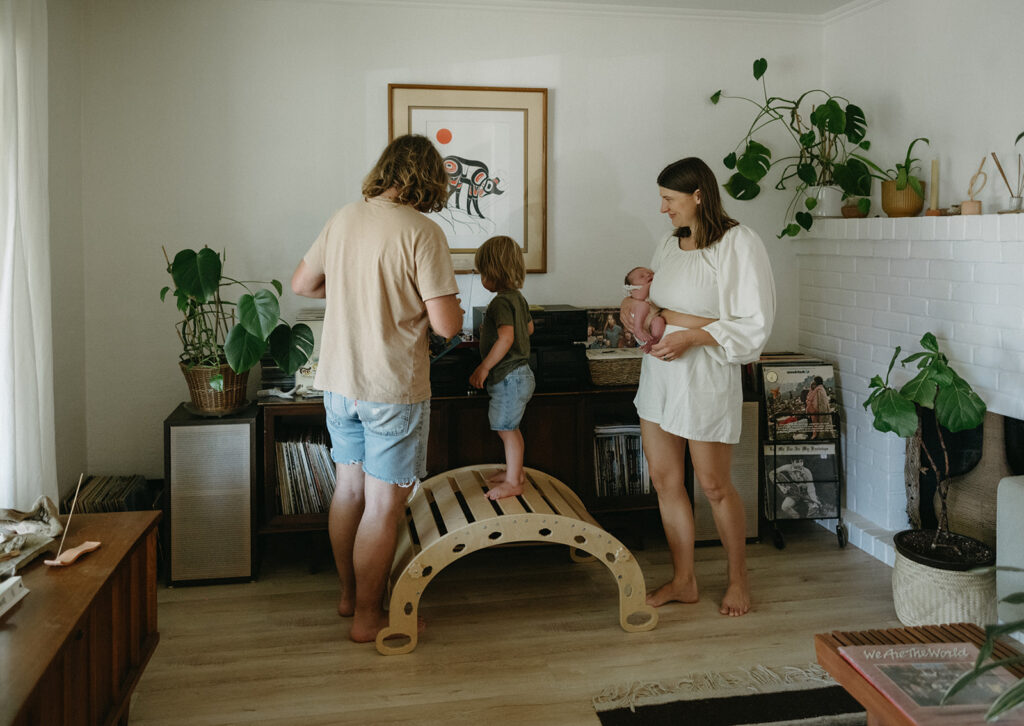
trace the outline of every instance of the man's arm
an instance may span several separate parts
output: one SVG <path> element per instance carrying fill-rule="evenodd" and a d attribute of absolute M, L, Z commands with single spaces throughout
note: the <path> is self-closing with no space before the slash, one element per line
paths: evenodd
<path fill-rule="evenodd" d="M 302 260 L 299 264 L 293 275 L 291 282 L 291 287 L 293 292 L 298 295 L 311 298 L 325 298 L 325 275 L 322 273 L 316 273 Z"/>
<path fill-rule="evenodd" d="M 447 340 L 461 331 L 464 317 L 464 313 L 457 295 L 453 294 L 429 299 L 425 301 L 426 308 L 430 325 L 433 331 Z"/>

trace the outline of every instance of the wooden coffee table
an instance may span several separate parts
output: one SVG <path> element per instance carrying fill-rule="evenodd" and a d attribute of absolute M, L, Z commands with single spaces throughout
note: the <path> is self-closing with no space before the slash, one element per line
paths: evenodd
<path fill-rule="evenodd" d="M 837 631 L 815 635 L 815 649 L 819 664 L 867 710 L 869 726 L 920 726 L 919 722 L 909 718 L 859 673 L 838 651 L 839 647 L 853 645 L 879 645 L 925 643 L 971 642 L 980 646 L 985 640 L 984 631 L 976 625 L 967 623 L 945 625 L 898 628 L 849 632 Z M 1011 657 L 1020 653 L 1005 643 L 998 643 L 993 653 L 997 659 Z M 1024 664 L 1007 668 L 1018 677 L 1024 677 Z"/>

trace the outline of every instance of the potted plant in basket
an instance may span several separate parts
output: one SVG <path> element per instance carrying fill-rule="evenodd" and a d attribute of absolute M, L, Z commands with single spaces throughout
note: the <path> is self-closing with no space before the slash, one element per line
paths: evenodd
<path fill-rule="evenodd" d="M 853 198 L 863 214 L 868 213 L 871 177 L 865 164 L 851 154 L 855 149 L 868 150 L 871 143 L 865 139 L 868 124 L 863 110 L 843 97 L 818 88 L 806 91 L 794 99 L 769 96 L 764 78 L 768 62 L 761 57 L 753 63 L 753 78 L 762 82 L 763 100 L 729 95 L 718 89 L 709 99 L 715 105 L 724 97 L 745 100 L 756 108 L 755 115 L 746 133 L 734 150 L 723 159 L 725 166 L 736 171 L 723 186 L 730 196 L 739 200 L 751 200 L 760 193 L 760 182 L 775 168 L 781 169 L 775 188 L 779 190 L 792 190 L 793 195 L 785 216 L 785 225 L 777 237 L 793 236 L 811 228 L 815 210 L 819 208 L 822 189 L 837 188 L 844 198 Z M 794 145 L 785 155 L 774 157 L 771 149 L 753 137 L 776 123 L 787 131 Z"/>
<path fill-rule="evenodd" d="M 923 206 L 925 183 L 915 174 L 918 169 L 915 165 L 918 159 L 912 157 L 912 151 L 916 142 L 923 141 L 926 145 L 930 141 L 923 136 L 913 140 L 908 147 L 904 161 L 896 164 L 893 168 L 883 169 L 866 157 L 856 154 L 852 155 L 871 169 L 871 176 L 882 181 L 882 208 L 889 217 L 897 217 L 914 216 L 920 212 Z"/>
<path fill-rule="evenodd" d="M 178 252 L 173 260 L 167 259 L 167 270 L 175 283 L 160 290 L 161 301 L 171 291 L 183 318 L 176 326 L 182 346 L 180 366 L 188 382 L 193 406 L 200 412 L 222 414 L 244 406 L 248 372 L 268 350 L 286 375 L 291 375 L 310 358 L 313 348 L 313 336 L 310 327 L 300 323 L 293 327 L 280 320 L 279 297 L 284 289 L 277 279 L 268 283 L 237 280 L 224 275 L 221 255 L 207 247 L 197 251 L 186 249 Z M 236 286 L 244 291 L 235 303 L 224 298 L 223 290 Z M 266 285 L 274 287 L 254 290 L 249 285 Z"/>
<path fill-rule="evenodd" d="M 923 350 L 903 358 L 901 364 L 916 363 L 917 374 L 898 389 L 890 384 L 890 376 L 902 349 L 897 345 L 884 379 L 876 374 L 869 383 L 871 391 L 864 404 L 874 415 L 873 427 L 884 433 L 891 432 L 908 439 L 907 494 L 908 514 L 914 528 L 898 532 L 894 538 L 897 555 L 893 576 L 894 600 L 898 617 L 906 625 L 966 621 L 985 623 L 995 616 L 995 574 L 983 575 L 969 571 L 995 564 L 994 551 L 983 542 L 948 530 L 947 496 L 953 472 L 945 434 L 977 428 L 984 422 L 986 406 L 970 385 L 952 369 L 932 333 L 925 333 L 920 342 Z M 935 530 L 921 529 L 917 505 L 920 500 L 920 475 L 930 471 L 935 477 L 939 503 L 938 522 Z M 922 425 L 926 418 L 934 422 L 935 438 L 923 436 Z M 925 409 L 933 410 L 934 416 L 922 416 Z M 920 467 L 912 465 L 920 455 Z"/>

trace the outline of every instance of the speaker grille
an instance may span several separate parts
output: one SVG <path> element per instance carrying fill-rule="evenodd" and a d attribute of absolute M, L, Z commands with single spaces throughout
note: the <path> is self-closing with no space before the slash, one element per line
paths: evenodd
<path fill-rule="evenodd" d="M 731 466 L 732 481 L 741 498 L 745 515 L 746 538 L 756 537 L 758 533 L 758 491 L 759 483 L 758 468 L 759 422 L 759 404 L 755 402 L 743 402 L 742 425 L 740 441 L 733 447 Z M 717 540 L 719 536 L 714 521 L 709 502 L 695 474 L 694 479 L 694 505 L 695 537 L 696 541 Z"/>
<path fill-rule="evenodd" d="M 170 428 L 170 445 L 171 581 L 250 577 L 252 573 L 251 530 L 251 465 L 250 424 L 230 424 L 178 426 Z"/>

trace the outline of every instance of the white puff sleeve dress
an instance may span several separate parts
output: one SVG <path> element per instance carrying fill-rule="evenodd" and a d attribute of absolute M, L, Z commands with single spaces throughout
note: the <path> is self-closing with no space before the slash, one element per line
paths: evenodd
<path fill-rule="evenodd" d="M 729 443 L 739 442 L 742 410 L 741 364 L 757 361 L 765 345 L 774 321 L 776 301 L 774 281 L 766 249 L 756 232 L 741 224 L 728 230 L 718 242 L 701 250 L 680 250 L 677 238 L 670 233 L 656 248 L 651 267 L 655 272 L 649 298 L 660 307 L 717 320 L 704 328 L 718 342 L 718 346 L 694 346 L 678 359 L 666 361 L 645 354 L 635 404 L 640 418 L 658 424 L 663 430 L 690 440 Z M 665 336 L 681 328 L 669 325 Z"/>

